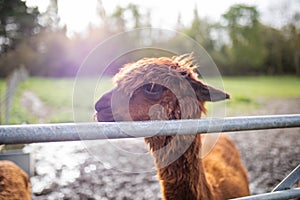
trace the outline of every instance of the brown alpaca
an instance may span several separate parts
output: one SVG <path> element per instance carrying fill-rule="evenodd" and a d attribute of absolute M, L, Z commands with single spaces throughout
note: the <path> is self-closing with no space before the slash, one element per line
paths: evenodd
<path fill-rule="evenodd" d="M 115 88 L 98 100 L 95 106 L 97 112 L 96 116 L 98 121 L 133 121 L 156 120 L 172 120 L 198 118 L 206 111 L 204 107 L 205 101 L 216 101 L 228 99 L 229 95 L 219 90 L 204 84 L 198 79 L 198 75 L 192 62 L 192 57 L 187 55 L 170 58 L 147 58 L 125 65 L 114 78 Z M 154 158 L 159 180 L 160 180 L 163 199 L 202 199 L 217 200 L 249 195 L 247 172 L 241 162 L 240 155 L 234 144 L 224 135 L 220 137 L 213 150 L 203 159 L 201 159 L 202 136 L 198 135 L 187 135 L 185 136 L 156 136 L 145 138 L 145 142 L 148 144 Z"/>
<path fill-rule="evenodd" d="M 31 198 L 31 194 L 29 178 L 27 174 L 25 172 L 12 162 L 8 161 L 0 161 L 0 200 L 30 200 Z"/>

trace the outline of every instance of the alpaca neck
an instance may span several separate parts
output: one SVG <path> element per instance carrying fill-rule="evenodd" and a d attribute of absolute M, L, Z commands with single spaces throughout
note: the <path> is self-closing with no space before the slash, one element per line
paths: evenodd
<path fill-rule="evenodd" d="M 201 138 L 198 134 L 197 136 L 176 136 L 181 138 L 183 143 L 188 139 L 192 140 L 191 144 L 185 152 L 176 160 L 170 164 L 164 167 L 157 167 L 158 171 L 158 176 L 161 182 L 163 197 L 165 199 L 198 199 L 196 200 L 205 199 L 213 199 L 211 194 L 211 190 L 206 180 L 202 163 L 200 156 Z M 155 161 L 157 166 L 161 166 L 161 160 L 167 160 L 171 156 L 172 152 L 176 152 L 180 147 L 174 147 L 174 151 L 171 151 L 163 156 L 158 156 L 154 154 Z"/>

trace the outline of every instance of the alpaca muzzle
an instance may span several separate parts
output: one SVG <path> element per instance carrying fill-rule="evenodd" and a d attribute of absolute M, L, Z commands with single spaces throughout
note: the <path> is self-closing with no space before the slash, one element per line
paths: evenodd
<path fill-rule="evenodd" d="M 96 114 L 96 118 L 98 122 L 115 122 L 112 111 L 111 104 L 111 98 L 112 92 L 109 92 L 105 94 L 96 102 L 95 106 Z"/>

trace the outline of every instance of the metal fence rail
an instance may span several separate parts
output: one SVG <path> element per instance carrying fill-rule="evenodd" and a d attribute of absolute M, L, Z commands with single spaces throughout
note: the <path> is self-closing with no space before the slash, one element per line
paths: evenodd
<path fill-rule="evenodd" d="M 0 144 L 13 144 L 28 143 L 49 142 L 68 141 L 85 140 L 108 139 L 143 137 L 149 137 L 154 135 L 184 135 L 202 133 L 231 132 L 236 131 L 257 130 L 266 129 L 285 128 L 300 127 L 300 113 L 293 115 L 284 115 L 241 117 L 235 117 L 220 119 L 204 118 L 206 119 L 195 119 L 168 121 L 145 121 L 141 122 L 87 123 L 44 124 L 28 125 L 4 125 L 0 126 Z M 237 200 L 280 200 L 300 197 L 300 188 L 289 189 L 300 178 L 300 165 L 272 191 L 274 192 L 240 198 L 235 199 Z"/>
<path fill-rule="evenodd" d="M 47 142 L 70 141 L 85 140 L 108 139 L 144 137 L 149 137 L 154 135 L 175 135 L 173 134 L 184 135 L 202 133 L 229 132 L 236 131 L 255 130 L 266 129 L 283 128 L 300 127 L 300 114 L 296 114 L 294 115 L 283 115 L 263 116 L 241 117 L 234 117 L 219 119 L 208 118 L 200 119 L 177 120 L 163 121 L 124 122 L 80 123 L 45 124 L 27 125 L 4 125 L 0 126 L 0 144 L 11 144 L 30 143 Z"/>

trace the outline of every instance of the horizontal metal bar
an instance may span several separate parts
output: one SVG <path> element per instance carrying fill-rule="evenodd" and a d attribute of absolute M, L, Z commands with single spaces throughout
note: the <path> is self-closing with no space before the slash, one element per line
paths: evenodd
<path fill-rule="evenodd" d="M 272 192 L 285 190 L 288 189 L 292 188 L 297 182 L 300 178 L 300 163 L 290 174 L 275 187 Z"/>
<path fill-rule="evenodd" d="M 286 200 L 295 198 L 300 197 L 300 188 L 295 188 L 293 189 L 281 191 L 278 191 L 274 192 L 261 194 L 257 195 L 249 196 L 240 198 L 236 198 L 233 200 Z"/>
<path fill-rule="evenodd" d="M 226 132 L 252 130 L 267 129 L 281 128 L 296 127 L 300 127 L 300 114 L 295 115 L 285 115 L 263 116 L 241 117 L 233 117 L 220 119 L 212 118 L 196 119 L 156 121 L 128 122 L 106 122 L 84 123 L 72 123 L 50 124 L 20 125 L 4 125 L 0 126 L 0 144 L 11 144 L 30 143 L 47 142 L 68 141 L 85 140 L 108 139 L 144 137 L 150 137 L 156 135 L 187 135 L 201 133 L 207 133 Z"/>

